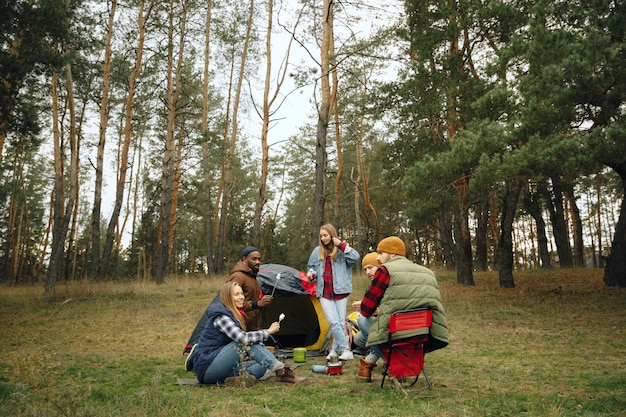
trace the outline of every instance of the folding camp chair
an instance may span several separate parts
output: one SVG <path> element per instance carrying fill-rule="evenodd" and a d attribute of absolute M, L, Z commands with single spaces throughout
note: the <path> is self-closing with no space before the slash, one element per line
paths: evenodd
<path fill-rule="evenodd" d="M 424 376 L 428 391 L 432 390 L 432 385 L 424 368 L 424 344 L 428 341 L 432 322 L 432 310 L 424 309 L 415 309 L 397 312 L 391 315 L 389 326 L 388 343 L 382 346 L 385 362 L 381 387 L 382 389 L 387 375 L 389 375 L 394 385 L 404 388 L 414 386 L 421 372 Z M 401 334 L 415 330 L 419 330 L 421 334 L 403 338 Z"/>

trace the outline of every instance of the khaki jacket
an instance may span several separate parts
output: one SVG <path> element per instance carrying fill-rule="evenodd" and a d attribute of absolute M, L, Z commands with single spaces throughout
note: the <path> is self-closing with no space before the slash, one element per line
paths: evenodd
<path fill-rule="evenodd" d="M 427 268 L 416 264 L 401 256 L 395 256 L 383 265 L 390 273 L 390 283 L 381 300 L 379 307 L 379 315 L 372 325 L 368 337 L 367 346 L 383 344 L 388 342 L 389 319 L 392 313 L 407 309 L 426 308 L 433 310 L 433 320 L 431 330 L 431 337 L 425 346 L 426 352 L 442 348 L 448 345 L 449 341 L 448 328 L 437 281 L 433 272 Z M 401 337 L 408 337 L 417 335 L 426 332 L 412 331 L 414 332 L 403 333 Z"/>

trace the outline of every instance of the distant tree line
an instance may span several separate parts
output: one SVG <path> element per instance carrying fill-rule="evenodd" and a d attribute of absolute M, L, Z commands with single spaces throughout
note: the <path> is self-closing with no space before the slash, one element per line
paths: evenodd
<path fill-rule="evenodd" d="M 379 239 L 392 234 L 403 238 L 414 261 L 455 270 L 459 284 L 474 285 L 474 270 L 497 269 L 501 288 L 515 287 L 514 270 L 524 268 L 602 267 L 606 285 L 626 287 L 626 43 L 626 5 L 617 1 L 394 1 L 384 5 L 371 0 L 349 3 L 327 0 L 173 1 L 18 0 L 0 5 L 0 276 L 4 283 L 41 283 L 52 293 L 57 283 L 70 280 L 147 279 L 163 282 L 169 274 L 217 274 L 227 272 L 247 244 L 260 246 L 265 262 L 283 263 L 303 270 L 321 224 L 330 221 L 359 252 L 374 250 Z M 298 115 L 311 113 L 308 121 L 292 137 L 278 137 L 282 114 Z M 290 97 L 310 92 L 311 109 L 289 108 Z"/>

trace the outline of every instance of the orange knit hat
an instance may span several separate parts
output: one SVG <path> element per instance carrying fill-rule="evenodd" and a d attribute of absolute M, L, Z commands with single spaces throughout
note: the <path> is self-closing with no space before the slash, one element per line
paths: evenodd
<path fill-rule="evenodd" d="M 362 267 L 364 267 L 367 265 L 372 265 L 377 267 L 380 265 L 377 259 L 377 253 L 375 252 L 371 252 L 367 254 L 362 258 Z"/>
<path fill-rule="evenodd" d="M 395 236 L 391 236 L 381 240 L 378 244 L 377 249 L 378 252 L 385 252 L 390 254 L 394 254 L 398 255 L 405 256 L 406 251 L 404 242 L 399 238 Z"/>

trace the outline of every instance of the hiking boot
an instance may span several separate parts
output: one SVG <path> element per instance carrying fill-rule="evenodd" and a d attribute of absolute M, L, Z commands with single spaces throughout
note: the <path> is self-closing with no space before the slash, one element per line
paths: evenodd
<path fill-rule="evenodd" d="M 370 382 L 372 381 L 371 377 L 372 371 L 373 368 L 377 366 L 378 365 L 374 364 L 368 362 L 361 358 L 360 362 L 360 366 L 358 371 L 356 375 L 358 379 L 358 381 L 363 382 Z"/>
<path fill-rule="evenodd" d="M 250 387 L 254 385 L 258 380 L 252 375 L 249 374 L 239 375 L 240 376 L 229 377 L 225 379 L 224 383 L 226 387 Z"/>
<path fill-rule="evenodd" d="M 193 359 L 194 351 L 198 344 L 194 344 L 189 352 L 184 364 L 185 371 L 189 372 L 194 369 L 193 368 Z"/>
<path fill-rule="evenodd" d="M 307 378 L 303 377 L 297 377 L 292 369 L 286 366 L 285 367 L 276 371 L 276 382 L 291 383 L 300 383 L 306 381 Z"/>

